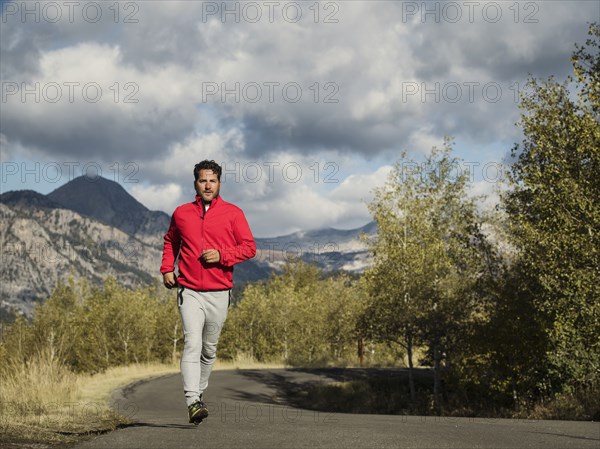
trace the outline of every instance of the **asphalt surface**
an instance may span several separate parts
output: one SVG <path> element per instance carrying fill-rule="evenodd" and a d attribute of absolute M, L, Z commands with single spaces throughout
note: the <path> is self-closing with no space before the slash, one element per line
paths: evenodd
<path fill-rule="evenodd" d="M 76 446 L 77 449 L 122 448 L 375 448 L 600 448 L 600 422 L 511 420 L 501 419 L 342 414 L 311 411 L 285 405 L 283 392 L 307 382 L 329 381 L 364 374 L 364 371 L 338 370 L 321 371 L 317 370 L 238 370 L 240 371 L 214 371 L 205 398 L 211 415 L 197 427 L 187 422 L 187 410 L 182 392 L 182 382 L 179 374 L 166 376 L 135 384 L 119 392 L 114 398 L 114 407 L 135 422 L 126 427 L 97 437 Z"/>

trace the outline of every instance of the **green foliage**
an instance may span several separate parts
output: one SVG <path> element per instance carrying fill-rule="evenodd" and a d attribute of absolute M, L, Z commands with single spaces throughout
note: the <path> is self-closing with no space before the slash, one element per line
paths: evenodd
<path fill-rule="evenodd" d="M 177 362 L 183 343 L 183 333 L 174 290 L 168 291 L 158 284 L 136 289 L 128 289 L 118 284 L 115 279 L 109 278 L 99 287 L 94 287 L 84 280 L 60 283 L 46 302 L 38 306 L 30 323 L 20 318 L 6 328 L 0 347 L 0 358 L 4 364 L 25 364 L 42 351 L 76 372 L 95 373 L 113 366 L 125 365 L 135 362 Z M 284 361 L 296 365 L 348 364 L 356 361 L 357 334 L 355 330 L 356 316 L 363 311 L 364 296 L 349 275 L 326 276 L 316 267 L 302 263 L 288 266 L 281 275 L 275 275 L 267 282 L 247 285 L 240 302 L 231 306 L 219 346 L 219 359 L 235 358 L 238 354 L 250 355 L 257 361 Z"/>
<path fill-rule="evenodd" d="M 525 136 L 521 147 L 516 146 L 513 151 L 518 158 L 511 171 L 512 189 L 505 199 L 514 245 L 519 249 L 519 266 L 529 285 L 528 307 L 537 322 L 544 324 L 544 340 L 537 348 L 544 353 L 543 369 L 538 373 L 537 383 L 542 393 L 548 395 L 573 388 L 578 384 L 597 383 L 600 376 L 600 243 L 600 124 L 599 120 L 600 58 L 598 51 L 600 26 L 592 24 L 587 47 L 579 47 L 572 58 L 577 82 L 570 78 L 562 85 L 552 78 L 542 81 L 531 79 L 523 96 L 521 125 Z M 578 94 L 573 99 L 572 89 Z"/>
<path fill-rule="evenodd" d="M 179 320 L 174 292 L 167 292 L 158 284 L 133 290 L 120 286 L 114 279 L 108 278 L 101 288 L 91 286 L 84 280 L 75 283 L 71 278 L 67 284 L 60 282 L 47 301 L 36 308 L 33 320 L 29 324 L 22 318 L 17 319 L 6 331 L 1 346 L 0 356 L 5 363 L 24 364 L 38 353 L 45 352 L 52 359 L 58 360 L 75 372 L 96 373 L 111 366 L 124 365 L 134 362 L 171 361 L 175 352 L 181 350 L 181 327 L 176 327 Z"/>
<path fill-rule="evenodd" d="M 233 358 L 238 354 L 246 353 L 259 361 L 283 360 L 292 365 L 321 365 L 330 362 L 342 362 L 351 359 L 355 360 L 357 335 L 355 331 L 356 317 L 361 310 L 363 302 L 361 294 L 350 278 L 344 275 L 326 277 L 314 266 L 299 262 L 287 266 L 282 274 L 273 276 L 265 283 L 252 284 L 246 287 L 241 301 L 230 311 L 221 339 L 219 353 L 221 357 Z"/>
<path fill-rule="evenodd" d="M 436 373 L 439 377 L 439 364 L 444 360 L 447 366 L 460 355 L 466 334 L 477 320 L 481 298 L 477 288 L 489 269 L 487 257 L 492 250 L 479 229 L 480 220 L 473 200 L 466 197 L 467 175 L 454 176 L 459 160 L 451 155 L 452 149 L 450 141 L 446 140 L 442 149 L 434 148 L 421 169 L 414 170 L 415 164 L 403 156 L 395 165 L 384 187 L 375 191 L 375 197 L 369 208 L 378 226 L 377 238 L 369 242 L 374 258 L 373 266 L 365 272 L 364 283 L 370 299 L 366 310 L 358 324 L 360 332 L 367 337 L 376 341 L 399 345 L 407 351 L 410 360 L 414 345 L 424 344 L 428 350 L 427 362 L 436 366 Z"/>
<path fill-rule="evenodd" d="M 487 284 L 482 285 L 479 294 L 485 299 L 481 319 L 472 329 L 463 341 L 463 359 L 454 365 L 454 378 L 448 388 L 455 389 L 462 388 L 471 395 L 467 401 L 486 399 L 497 406 L 519 409 L 534 402 L 539 395 L 539 387 L 535 381 L 546 368 L 544 361 L 545 346 L 546 342 L 544 332 L 546 324 L 536 312 L 531 303 L 530 298 L 535 292 L 535 285 L 526 276 L 522 266 L 517 262 L 496 260 L 494 275 L 488 277 Z"/>

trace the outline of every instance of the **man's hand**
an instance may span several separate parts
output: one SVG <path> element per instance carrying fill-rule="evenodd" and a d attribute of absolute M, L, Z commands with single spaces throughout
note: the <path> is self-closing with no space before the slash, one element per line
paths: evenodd
<path fill-rule="evenodd" d="M 168 272 L 163 274 L 163 282 L 166 288 L 170 289 L 174 287 L 176 283 L 174 272 Z"/>
<path fill-rule="evenodd" d="M 202 253 L 201 257 L 205 262 L 210 263 L 218 263 L 220 260 L 220 254 L 218 250 L 212 249 L 208 249 L 210 250 L 204 250 Z"/>

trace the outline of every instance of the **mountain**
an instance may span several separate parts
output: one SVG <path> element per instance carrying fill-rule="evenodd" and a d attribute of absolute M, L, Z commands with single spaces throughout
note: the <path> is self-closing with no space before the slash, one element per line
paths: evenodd
<path fill-rule="evenodd" d="M 95 283 L 100 283 L 106 276 L 112 276 L 125 285 L 133 287 L 161 279 L 159 268 L 162 252 L 163 237 L 169 225 L 169 217 L 164 212 L 152 212 L 132 197 L 117 183 L 101 178 L 94 182 L 79 177 L 47 195 L 28 190 L 6 192 L 0 195 L 0 249 L 2 256 L 0 302 L 0 310 L 13 308 L 30 317 L 36 304 L 45 300 L 59 281 L 72 275 L 76 278 L 84 277 Z M 363 227 L 351 230 L 323 229 L 268 238 L 257 238 L 257 257 L 236 266 L 234 273 L 234 283 L 238 288 L 247 283 L 266 279 L 274 272 L 282 269 L 287 262 L 304 261 L 315 264 L 328 271 L 362 271 L 370 262 L 366 247 L 358 238 L 361 233 L 372 235 L 376 232 L 375 223 L 370 223 Z"/>
<path fill-rule="evenodd" d="M 362 271 L 370 262 L 366 244 L 360 241 L 359 237 L 362 233 L 373 237 L 376 232 L 376 222 L 371 222 L 359 229 L 342 230 L 331 228 L 294 233 L 287 235 L 270 238 L 257 238 L 257 255 L 255 259 L 259 265 L 264 265 L 276 270 L 281 269 L 286 263 L 300 260 L 317 265 L 327 271 Z"/>
<path fill-rule="evenodd" d="M 151 211 L 130 195 L 120 184 L 102 177 L 91 178 L 84 176 L 80 176 L 63 185 L 47 195 L 50 200 L 60 205 L 64 208 L 72 210 L 84 216 L 90 217 L 117 228 L 128 234 L 139 234 L 150 236 L 160 232 L 164 233 L 170 222 L 170 218 L 166 213 L 159 211 Z"/>

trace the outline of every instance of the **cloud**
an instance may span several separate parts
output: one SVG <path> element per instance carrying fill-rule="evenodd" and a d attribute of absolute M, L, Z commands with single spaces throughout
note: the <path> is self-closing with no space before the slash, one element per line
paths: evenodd
<path fill-rule="evenodd" d="M 193 107 L 180 100 L 185 96 L 185 92 L 172 83 L 173 79 L 184 79 L 189 76 L 173 67 L 161 67 L 151 74 L 142 73 L 124 63 L 120 47 L 88 43 L 82 43 L 71 47 L 44 52 L 39 61 L 40 74 L 33 81 L 3 81 L 3 101 L 2 128 L 8 140 L 31 148 L 42 155 L 112 159 L 126 154 L 129 160 L 138 160 L 144 157 L 152 159 L 156 154 L 161 154 L 167 146 L 192 130 L 194 125 L 194 116 L 185 114 L 193 111 Z"/>
<path fill-rule="evenodd" d="M 387 151 L 415 140 L 425 126 L 436 135 L 468 136 L 481 142 L 507 135 L 516 119 L 514 93 L 530 72 L 542 76 L 565 73 L 573 43 L 585 35 L 585 21 L 594 7 L 587 3 L 546 5 L 535 2 L 489 8 L 479 4 L 471 10 L 457 2 L 462 20 L 452 21 L 457 12 L 438 1 L 431 4 L 355 2 L 320 4 L 317 11 L 301 5 L 301 20 L 294 22 L 291 6 L 284 3 L 273 10 L 258 2 L 261 21 L 250 23 L 256 12 L 240 2 L 155 2 L 151 4 L 131 2 L 131 9 L 120 6 L 119 24 L 111 23 L 116 9 L 105 9 L 99 23 L 82 21 L 78 10 L 72 23 L 64 19 L 55 24 L 20 23 L 9 16 L 3 31 L 2 53 L 11 80 L 50 83 L 95 81 L 104 87 L 104 101 L 92 104 L 42 102 L 18 106 L 13 95 L 2 127 L 10 129 L 9 139 L 36 148 L 39 152 L 102 154 L 127 153 L 136 158 L 155 159 L 172 143 L 187 141 L 200 127 L 207 129 L 199 109 L 209 106 L 218 122 L 207 126 L 239 127 L 244 136 L 245 152 L 252 157 L 289 150 L 318 153 L 324 150 L 350 151 L 363 156 Z M 114 82 L 121 82 L 121 98 L 131 94 L 139 103 L 108 102 Z M 122 84 L 133 83 L 126 91 Z"/>
<path fill-rule="evenodd" d="M 135 185 L 129 189 L 129 193 L 150 210 L 159 210 L 172 212 L 175 208 L 181 204 L 180 198 L 182 194 L 182 190 L 180 185 L 172 183 L 165 185 Z"/>
<path fill-rule="evenodd" d="M 285 194 L 274 198 L 267 197 L 262 200 L 249 203 L 244 209 L 255 234 L 260 237 L 282 235 L 303 230 L 321 229 L 327 227 L 343 228 L 347 229 L 361 226 L 371 220 L 365 204 L 360 202 L 358 197 L 345 201 L 341 201 L 332 195 L 323 194 L 310 186 L 305 184 L 295 184 L 287 190 Z"/>
<path fill-rule="evenodd" d="M 501 202 L 501 194 L 507 191 L 508 185 L 501 182 L 495 182 L 483 180 L 471 183 L 468 193 L 469 196 L 477 199 L 476 203 L 481 212 L 492 212 Z"/>
<path fill-rule="evenodd" d="M 216 159 L 233 171 L 224 183 L 224 195 L 243 207 L 265 232 L 329 226 L 343 227 L 369 218 L 365 207 L 356 205 L 354 186 L 378 182 L 381 167 L 388 166 L 402 149 L 417 158 L 448 135 L 471 149 L 519 140 L 516 94 L 528 77 L 564 76 L 571 71 L 569 59 L 575 42 L 585 42 L 589 18 L 598 15 L 595 2 L 278 2 L 203 2 L 165 1 L 99 3 L 103 15 L 95 21 L 92 6 L 84 14 L 84 3 L 74 6 L 73 21 L 66 9 L 55 23 L 43 16 L 44 2 L 4 2 L 0 39 L 2 91 L 1 146 L 16 159 L 63 161 L 99 161 L 109 168 L 113 162 L 136 164 L 141 187 L 131 190 L 152 203 L 165 186 L 179 186 L 179 192 L 170 189 L 169 201 L 187 201 L 191 191 L 191 167 L 201 159 Z M 327 162 L 338 163 L 337 184 L 310 181 L 318 162 L 322 177 Z M 21 15 L 22 6 L 40 8 L 40 21 Z M 297 182 L 288 182 L 295 162 L 301 167 L 305 178 Z M 264 176 L 253 178 L 258 164 Z M 270 169 L 278 170 L 275 179 L 269 180 Z M 288 178 L 280 172 L 285 166 L 290 170 Z M 96 102 L 96 86 L 103 90 Z M 56 102 L 56 85 L 62 94 Z M 76 96 L 70 101 L 69 85 Z"/>
<path fill-rule="evenodd" d="M 331 192 L 330 197 L 333 200 L 356 204 L 360 202 L 367 202 L 373 199 L 373 190 L 377 188 L 383 187 L 392 169 L 392 166 L 387 165 L 380 167 L 372 173 L 351 175 L 344 179 L 336 189 Z"/>

